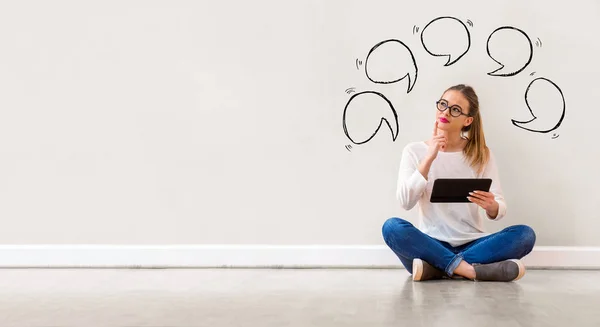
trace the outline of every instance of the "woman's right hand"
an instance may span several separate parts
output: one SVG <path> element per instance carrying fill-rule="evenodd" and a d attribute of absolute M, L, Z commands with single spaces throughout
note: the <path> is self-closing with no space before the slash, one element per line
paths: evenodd
<path fill-rule="evenodd" d="M 436 120 L 433 131 L 432 137 L 429 141 L 429 147 L 427 156 L 432 162 L 436 158 L 438 153 L 440 149 L 445 149 L 448 140 L 444 133 L 439 133 L 438 128 L 438 121 Z"/>

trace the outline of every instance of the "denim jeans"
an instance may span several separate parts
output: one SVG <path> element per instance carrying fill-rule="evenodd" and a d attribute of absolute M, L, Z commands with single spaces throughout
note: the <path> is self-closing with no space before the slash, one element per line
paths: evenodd
<path fill-rule="evenodd" d="M 452 246 L 446 242 L 440 241 L 425 234 L 419 230 L 409 222 L 403 219 L 394 217 L 387 220 L 382 227 L 382 233 L 385 242 L 398 257 L 408 272 L 412 274 L 412 260 L 418 258 L 443 271 L 451 277 L 462 259 L 470 264 L 476 263 L 483 264 L 501 261 L 509 259 L 520 259 L 530 253 L 535 243 L 536 236 L 531 227 L 524 225 L 517 225 L 508 227 L 498 232 L 478 239 L 457 247 Z"/>

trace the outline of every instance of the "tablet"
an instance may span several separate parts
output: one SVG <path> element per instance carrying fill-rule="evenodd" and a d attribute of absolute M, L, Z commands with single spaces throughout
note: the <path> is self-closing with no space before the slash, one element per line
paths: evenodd
<path fill-rule="evenodd" d="M 431 195 L 430 202 L 434 203 L 463 202 L 470 202 L 467 198 L 470 192 L 477 190 L 489 192 L 492 180 L 488 178 L 441 178 L 435 180 L 434 183 Z"/>

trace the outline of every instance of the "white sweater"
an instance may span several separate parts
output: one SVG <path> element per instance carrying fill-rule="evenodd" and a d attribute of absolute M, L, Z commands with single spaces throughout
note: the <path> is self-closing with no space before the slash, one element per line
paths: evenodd
<path fill-rule="evenodd" d="M 494 194 L 499 206 L 499 211 L 495 221 L 503 218 L 506 213 L 506 204 L 503 195 L 494 156 L 490 149 L 490 159 L 483 172 L 478 175 L 475 170 L 471 168 L 462 152 L 439 152 L 431 166 L 426 180 L 417 168 L 429 149 L 425 141 L 409 143 L 403 150 L 399 171 L 397 186 L 397 197 L 403 209 L 410 210 L 418 203 L 419 213 L 419 230 L 436 239 L 447 242 L 455 247 L 490 234 L 484 231 L 483 224 L 483 217 L 491 219 L 476 203 L 431 203 L 430 199 L 433 183 L 438 178 L 492 178 L 490 192 Z"/>

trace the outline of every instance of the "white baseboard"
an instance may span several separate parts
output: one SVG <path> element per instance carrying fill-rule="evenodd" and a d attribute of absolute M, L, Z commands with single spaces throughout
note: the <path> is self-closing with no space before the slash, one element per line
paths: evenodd
<path fill-rule="evenodd" d="M 0 268 L 67 268 L 71 267 L 102 268 L 213 268 L 217 267 L 286 268 L 403 268 L 398 259 L 385 245 L 300 245 L 296 246 L 264 245 L 159 245 L 153 246 L 137 245 L 133 246 L 109 245 L 5 245 L 0 247 Z M 567 269 L 600 269 L 600 247 L 564 247 L 538 246 L 523 261 L 529 268 Z"/>

